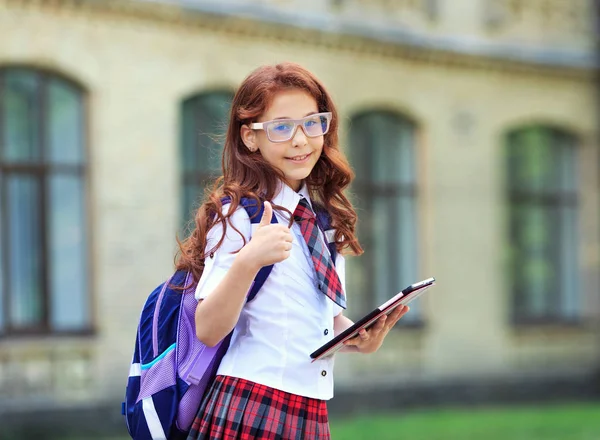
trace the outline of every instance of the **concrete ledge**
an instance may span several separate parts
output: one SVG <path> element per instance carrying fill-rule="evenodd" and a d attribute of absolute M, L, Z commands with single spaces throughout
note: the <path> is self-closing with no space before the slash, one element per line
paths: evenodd
<path fill-rule="evenodd" d="M 345 390 L 336 391 L 335 397 L 329 405 L 329 410 L 332 415 L 351 415 L 370 412 L 391 411 L 395 409 L 428 408 L 446 406 L 464 406 L 510 404 L 538 404 L 571 401 L 600 401 L 600 373 L 589 377 L 528 379 L 513 380 L 447 383 L 434 385 L 396 388 L 381 390 L 372 390 L 362 393 L 357 391 Z"/>
<path fill-rule="evenodd" d="M 340 390 L 329 404 L 330 413 L 334 417 L 351 416 L 359 413 L 388 412 L 410 409 L 449 406 L 470 406 L 488 404 L 538 404 L 569 401 L 600 401 L 600 373 L 591 376 L 570 378 L 566 377 L 523 380 L 507 380 L 491 382 L 469 382 L 440 384 L 434 385 L 358 391 Z M 120 401 L 86 408 L 65 408 L 31 412 L 21 411 L 12 413 L 4 412 L 0 414 L 0 440 L 12 440 L 26 438 L 34 438 L 38 440 L 94 438 L 117 436 L 128 438 L 124 420 L 120 413 Z"/>

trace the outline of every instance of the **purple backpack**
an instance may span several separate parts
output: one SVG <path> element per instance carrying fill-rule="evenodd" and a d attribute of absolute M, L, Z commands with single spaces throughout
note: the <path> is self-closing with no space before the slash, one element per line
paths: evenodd
<path fill-rule="evenodd" d="M 198 409 L 205 392 L 213 380 L 221 360 L 229 345 L 231 333 L 214 347 L 207 347 L 197 339 L 195 329 L 195 311 L 197 304 L 194 294 L 196 286 L 190 273 L 178 270 L 172 277 L 153 291 L 145 303 L 139 322 L 133 358 L 130 369 L 123 409 L 129 433 L 134 440 L 185 439 Z M 259 271 L 248 294 L 248 301 L 252 300 L 267 278 L 273 266 L 266 266 Z M 242 199 L 242 204 L 248 213 L 252 223 L 259 223 L 263 212 L 262 206 L 259 212 L 253 199 Z M 273 214 L 272 223 L 278 222 Z M 179 289 L 188 286 L 183 292 Z"/>
<path fill-rule="evenodd" d="M 172 277 L 153 291 L 145 303 L 139 322 L 133 358 L 130 370 L 122 412 L 125 417 L 129 433 L 134 440 L 182 439 L 186 438 L 205 393 L 214 379 L 218 367 L 229 346 L 232 332 L 214 347 L 207 347 L 197 339 L 195 329 L 195 311 L 197 304 L 194 294 L 196 286 L 190 273 L 178 270 Z M 253 300 L 274 267 L 264 266 L 258 273 L 248 293 L 248 301 Z M 254 200 L 243 198 L 240 203 L 246 210 L 253 224 L 259 223 L 263 213 L 263 207 L 258 208 Z M 317 220 L 323 230 L 328 230 L 330 222 L 328 214 L 317 210 Z M 330 244 L 329 248 L 335 260 L 335 244 Z M 270 223 L 277 223 L 275 214 Z M 187 287 L 183 292 L 179 288 Z M 224 198 L 223 203 L 229 202 Z"/>

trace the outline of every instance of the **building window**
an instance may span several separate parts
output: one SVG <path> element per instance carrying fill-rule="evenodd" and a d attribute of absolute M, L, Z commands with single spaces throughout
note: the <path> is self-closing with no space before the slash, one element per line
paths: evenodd
<path fill-rule="evenodd" d="M 516 322 L 547 322 L 575 320 L 579 317 L 578 290 L 578 209 L 577 150 L 575 137 L 563 131 L 547 127 L 529 127 L 510 132 L 506 138 L 506 187 L 508 203 L 508 277 L 514 305 L 514 317 Z"/>
<path fill-rule="evenodd" d="M 23 68 L 0 68 L 0 335 L 85 332 L 91 330 L 86 197 L 86 124 L 84 96 L 82 90 L 71 82 L 47 73 Z"/>
<path fill-rule="evenodd" d="M 352 190 L 359 217 L 358 236 L 365 252 L 362 256 L 349 259 L 347 287 L 356 291 L 355 297 L 363 297 L 362 311 L 371 310 L 411 283 L 418 281 L 419 270 L 418 263 L 416 204 L 417 191 L 415 162 L 415 125 L 407 119 L 392 112 L 377 111 L 361 114 L 352 118 L 349 133 L 349 157 L 356 175 Z M 399 322 L 406 323 L 420 321 L 419 304 L 416 300 L 411 306 L 412 311 Z"/>
<path fill-rule="evenodd" d="M 199 207 L 206 188 L 211 188 L 214 180 L 222 174 L 221 162 L 223 147 L 231 103 L 233 96 L 228 92 L 212 92 L 197 95 L 184 101 L 182 105 L 181 144 L 181 164 L 183 189 L 182 212 L 183 224 L 187 223 L 193 216 L 193 212 Z"/>

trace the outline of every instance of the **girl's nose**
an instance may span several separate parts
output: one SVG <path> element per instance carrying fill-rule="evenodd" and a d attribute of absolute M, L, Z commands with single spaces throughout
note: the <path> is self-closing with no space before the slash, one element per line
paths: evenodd
<path fill-rule="evenodd" d="M 298 126 L 294 135 L 292 139 L 292 144 L 294 147 L 297 146 L 303 146 L 307 144 L 307 138 L 302 125 L 298 125 Z"/>

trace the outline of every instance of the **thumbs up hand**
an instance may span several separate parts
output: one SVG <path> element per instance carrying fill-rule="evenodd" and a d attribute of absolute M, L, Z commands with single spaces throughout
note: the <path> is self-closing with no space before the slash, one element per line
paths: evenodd
<path fill-rule="evenodd" d="M 249 243 L 240 250 L 239 256 L 245 259 L 259 270 L 260 268 L 283 261 L 289 257 L 292 246 L 292 235 L 290 229 L 286 226 L 282 224 L 271 224 L 273 210 L 270 202 L 264 202 L 264 210 L 262 218 Z"/>

